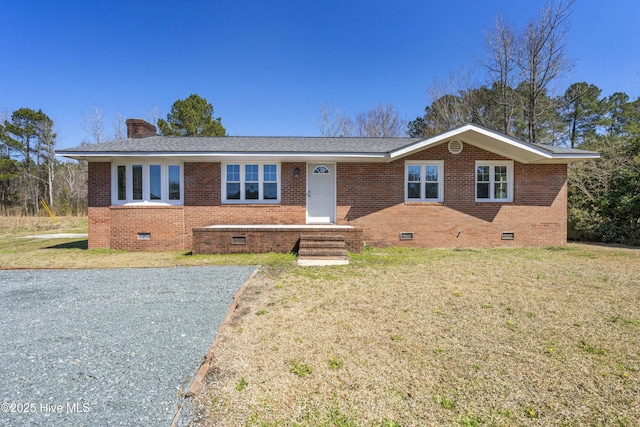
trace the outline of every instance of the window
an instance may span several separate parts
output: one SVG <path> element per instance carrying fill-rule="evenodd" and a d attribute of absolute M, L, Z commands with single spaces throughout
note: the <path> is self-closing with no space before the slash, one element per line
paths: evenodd
<path fill-rule="evenodd" d="M 319 165 L 313 170 L 313 174 L 330 174 L 330 170 L 325 166 L 323 165 Z"/>
<path fill-rule="evenodd" d="M 483 161 L 476 161 L 476 201 L 480 202 L 484 201 L 513 202 L 513 162 L 509 161 L 495 161 L 491 162 Z"/>
<path fill-rule="evenodd" d="M 443 201 L 443 179 L 442 177 L 444 165 L 442 161 L 432 161 L 428 162 L 406 162 L 405 169 L 406 169 L 405 178 L 405 201 L 434 201 L 439 202 Z"/>
<path fill-rule="evenodd" d="M 222 203 L 277 203 L 280 198 L 280 176 L 278 164 L 258 163 L 240 163 L 236 164 L 225 164 L 222 169 Z"/>
<path fill-rule="evenodd" d="M 117 205 L 132 203 L 141 203 L 145 202 L 163 204 L 182 204 L 183 185 L 182 166 L 177 164 L 167 164 L 155 163 L 116 164 L 113 168 L 112 204 Z"/>

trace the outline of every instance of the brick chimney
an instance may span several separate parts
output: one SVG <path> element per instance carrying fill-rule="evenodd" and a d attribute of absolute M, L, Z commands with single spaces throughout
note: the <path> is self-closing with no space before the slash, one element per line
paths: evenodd
<path fill-rule="evenodd" d="M 127 138 L 144 138 L 156 135 L 156 127 L 142 119 L 126 119 L 127 133 Z"/>

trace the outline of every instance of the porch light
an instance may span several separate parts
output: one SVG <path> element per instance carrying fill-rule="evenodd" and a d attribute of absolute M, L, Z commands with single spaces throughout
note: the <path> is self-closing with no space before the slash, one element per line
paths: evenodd
<path fill-rule="evenodd" d="M 293 171 L 294 178 L 299 178 L 300 171 L 299 167 L 296 166 Z"/>

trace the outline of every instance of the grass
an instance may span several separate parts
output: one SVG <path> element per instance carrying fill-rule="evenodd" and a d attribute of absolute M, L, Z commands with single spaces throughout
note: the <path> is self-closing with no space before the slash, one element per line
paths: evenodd
<path fill-rule="evenodd" d="M 0 268 L 84 268 L 159 267 L 181 265 L 260 264 L 266 266 L 249 284 L 231 321 L 220 336 L 210 372 L 194 402 L 197 426 L 352 426 L 356 427 L 445 425 L 452 426 L 556 426 L 603 425 L 634 426 L 640 424 L 640 410 L 637 404 L 640 383 L 640 250 L 575 244 L 555 248 L 464 250 L 377 249 L 369 247 L 361 254 L 352 254 L 350 266 L 299 268 L 289 254 L 195 256 L 179 251 L 144 253 L 86 249 L 86 239 L 25 239 L 20 237 L 37 233 L 86 232 L 86 219 L 65 218 L 56 226 L 42 220 L 0 218 Z"/>
<path fill-rule="evenodd" d="M 222 335 L 211 370 L 195 403 L 199 417 L 195 425 L 212 426 L 422 426 L 426 425 L 469 426 L 611 425 L 632 426 L 640 424 L 640 409 L 637 404 L 640 376 L 640 250 L 572 244 L 559 248 L 492 249 L 472 251 L 368 248 L 363 254 L 352 254 L 350 266 L 266 270 L 247 286 L 240 306 Z M 234 381 L 243 376 L 252 386 L 237 394 Z M 313 367 L 310 375 L 291 375 L 294 365 Z M 252 316 L 263 307 L 269 307 L 268 316 Z M 211 407 L 212 398 L 225 404 Z"/>

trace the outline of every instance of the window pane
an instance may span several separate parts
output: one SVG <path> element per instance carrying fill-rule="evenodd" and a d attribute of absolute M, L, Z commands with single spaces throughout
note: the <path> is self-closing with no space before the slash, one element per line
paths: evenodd
<path fill-rule="evenodd" d="M 480 182 L 489 182 L 490 180 L 490 167 L 488 166 L 478 166 L 477 169 L 477 181 Z"/>
<path fill-rule="evenodd" d="M 169 193 L 169 200 L 180 200 L 181 197 L 180 192 L 180 166 L 176 165 L 170 165 L 168 167 L 169 183 L 168 187 Z"/>
<path fill-rule="evenodd" d="M 426 181 L 429 182 L 437 182 L 438 180 L 438 166 L 432 165 L 427 165 L 426 168 Z"/>
<path fill-rule="evenodd" d="M 408 183 L 408 188 L 407 195 L 408 193 L 408 198 L 413 198 L 417 199 L 421 198 L 421 184 L 419 183 L 415 183 L 412 182 Z"/>
<path fill-rule="evenodd" d="M 276 165 L 264 165 L 264 181 L 267 182 L 273 182 L 277 181 L 277 169 Z M 266 189 L 265 192 L 266 194 Z"/>
<path fill-rule="evenodd" d="M 427 183 L 425 184 L 426 188 L 426 198 L 431 199 L 437 199 L 438 197 L 438 183 Z"/>
<path fill-rule="evenodd" d="M 263 187 L 264 189 L 264 199 L 267 200 L 276 200 L 277 198 L 277 184 L 275 183 L 264 183 Z"/>
<path fill-rule="evenodd" d="M 420 175 L 420 166 L 408 166 L 408 181 L 419 181 L 421 180 Z"/>
<path fill-rule="evenodd" d="M 258 165 L 245 165 L 245 182 L 257 182 L 258 180 Z"/>
<path fill-rule="evenodd" d="M 506 182 L 507 180 L 507 167 L 505 166 L 495 166 L 494 176 L 495 178 L 495 182 Z"/>
<path fill-rule="evenodd" d="M 227 177 L 226 181 L 229 182 L 239 182 L 240 180 L 240 165 L 227 165 Z"/>
<path fill-rule="evenodd" d="M 508 191 L 507 189 L 508 187 L 506 182 L 496 182 L 494 188 L 495 192 L 495 196 L 493 196 L 497 199 L 507 199 L 508 197 Z"/>
<path fill-rule="evenodd" d="M 259 199 L 259 192 L 258 187 L 259 187 L 258 183 L 245 183 L 245 199 L 248 200 L 255 200 Z"/>
<path fill-rule="evenodd" d="M 126 200 L 126 166 L 120 164 L 117 168 L 117 200 Z"/>
<path fill-rule="evenodd" d="M 238 183 L 228 183 L 226 184 L 227 194 L 227 200 L 239 200 L 240 198 L 240 184 Z"/>
<path fill-rule="evenodd" d="M 132 173 L 133 195 L 133 200 L 142 200 L 142 192 L 143 194 L 142 185 L 142 165 L 132 165 Z"/>
<path fill-rule="evenodd" d="M 150 200 L 161 200 L 161 165 L 149 165 L 150 183 Z"/>
<path fill-rule="evenodd" d="M 489 197 L 489 183 L 477 183 L 477 198 L 480 199 L 488 199 Z"/>

